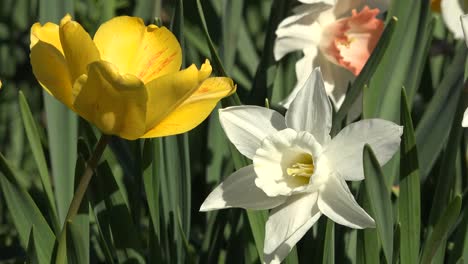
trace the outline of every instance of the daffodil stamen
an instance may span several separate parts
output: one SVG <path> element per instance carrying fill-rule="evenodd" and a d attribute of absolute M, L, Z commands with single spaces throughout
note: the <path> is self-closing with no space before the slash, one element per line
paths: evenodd
<path fill-rule="evenodd" d="M 287 168 L 287 171 L 288 175 L 293 176 L 307 177 L 308 178 L 313 174 L 314 170 L 314 164 L 312 163 L 296 163 L 291 166 L 292 167 Z"/>

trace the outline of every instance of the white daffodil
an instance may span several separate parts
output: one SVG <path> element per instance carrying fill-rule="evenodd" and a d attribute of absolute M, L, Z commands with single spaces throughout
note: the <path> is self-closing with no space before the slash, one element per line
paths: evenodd
<path fill-rule="evenodd" d="M 283 20 L 276 31 L 277 38 L 275 43 L 274 52 L 275 59 L 279 60 L 287 53 L 301 49 L 305 55 L 296 64 L 297 83 L 292 93 L 282 104 L 287 108 L 307 79 L 313 68 L 320 67 L 324 78 L 326 91 L 337 108 L 342 104 L 349 83 L 359 74 L 377 43 L 383 31 L 384 25 L 383 21 L 376 17 L 387 9 L 389 0 L 299 0 L 302 4 L 293 9 L 293 15 Z"/>
<path fill-rule="evenodd" d="M 462 29 L 464 36 L 466 45 L 468 48 L 468 15 L 462 15 L 460 17 Z M 462 124 L 463 127 L 468 127 L 468 108 L 467 108 L 464 113 Z"/>
<path fill-rule="evenodd" d="M 242 154 L 253 161 L 253 165 L 244 167 L 232 174 L 213 190 L 201 206 L 200 211 L 206 211 L 234 207 L 249 209 L 271 209 L 266 226 L 264 253 L 266 263 L 278 263 L 286 257 L 292 248 L 319 218 L 323 214 L 337 223 L 354 228 L 374 227 L 374 221 L 356 202 L 345 181 L 355 181 L 364 179 L 362 155 L 364 145 L 369 143 L 375 153 L 380 164 L 386 163 L 398 149 L 403 128 L 391 122 L 379 119 L 364 120 L 351 124 L 345 128 L 332 140 L 329 135 L 332 122 L 332 108 L 326 93 L 320 71 L 316 68 L 289 107 L 285 117 L 271 109 L 255 106 L 244 106 L 230 107 L 220 110 L 220 118 L 222 126 L 229 139 Z"/>
<path fill-rule="evenodd" d="M 431 0 L 431 6 L 434 11 L 441 12 L 442 18 L 446 26 L 456 39 L 463 39 L 463 31 L 461 26 L 459 22 L 459 17 L 466 13 L 468 10 L 468 1 L 464 0 Z"/>

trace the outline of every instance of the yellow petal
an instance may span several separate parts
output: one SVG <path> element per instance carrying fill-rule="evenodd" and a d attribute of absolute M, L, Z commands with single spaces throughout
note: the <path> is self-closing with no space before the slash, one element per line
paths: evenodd
<path fill-rule="evenodd" d="M 61 46 L 59 34 L 59 26 L 55 24 L 48 22 L 43 26 L 42 27 L 40 23 L 36 23 L 31 27 L 30 42 L 30 49 L 40 41 L 50 44 L 53 46 L 63 54 L 62 46 Z"/>
<path fill-rule="evenodd" d="M 145 83 L 164 75 L 178 71 L 181 65 L 182 57 L 180 45 L 174 35 L 164 27 L 159 28 L 153 24 L 146 27 L 140 18 L 124 16 L 120 16 L 112 19 L 101 25 L 94 37 L 94 41 L 100 52 L 102 59 L 111 62 L 116 65 L 121 73 L 130 73 L 138 77 Z"/>
<path fill-rule="evenodd" d="M 232 79 L 223 77 L 216 77 L 205 80 L 192 95 L 158 124 L 144 135 L 142 138 L 159 137 L 183 133 L 188 131 L 199 125 L 209 115 L 216 105 L 219 100 L 235 92 L 236 87 L 233 83 Z"/>
<path fill-rule="evenodd" d="M 83 28 L 80 24 L 75 21 L 72 21 L 70 16 L 66 15 L 61 21 L 59 29 L 60 39 L 68 66 L 72 80 L 74 80 L 87 72 L 87 65 L 94 61 L 100 60 L 99 52 L 88 33 Z"/>
<path fill-rule="evenodd" d="M 33 72 L 36 78 L 44 89 L 57 99 L 66 105 L 67 107 L 72 108 L 72 84 L 69 71 L 68 72 L 67 64 L 63 55 L 57 48 L 52 45 L 42 41 L 38 41 L 31 49 L 30 58 Z"/>
<path fill-rule="evenodd" d="M 147 92 L 145 86 L 137 77 L 128 74 L 124 75 L 119 74 L 116 67 L 110 63 L 105 61 L 97 61 L 89 65 L 89 70 L 88 75 L 83 75 L 78 78 L 73 87 L 73 93 L 76 97 L 74 102 L 74 106 L 78 114 L 98 127 L 103 133 L 115 135 L 128 139 L 135 139 L 144 134 L 146 127 L 145 123 L 147 96 Z"/>

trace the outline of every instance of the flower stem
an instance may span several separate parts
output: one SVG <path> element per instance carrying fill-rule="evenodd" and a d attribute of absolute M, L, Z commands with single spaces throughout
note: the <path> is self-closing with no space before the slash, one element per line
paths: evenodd
<path fill-rule="evenodd" d="M 70 205 L 65 221 L 69 221 L 77 214 L 86 191 L 90 181 L 94 173 L 94 169 L 95 169 L 105 149 L 111 136 L 103 134 L 100 138 L 92 155 L 88 161 L 84 172 L 81 178 Z M 65 227 L 65 224 L 62 231 Z"/>

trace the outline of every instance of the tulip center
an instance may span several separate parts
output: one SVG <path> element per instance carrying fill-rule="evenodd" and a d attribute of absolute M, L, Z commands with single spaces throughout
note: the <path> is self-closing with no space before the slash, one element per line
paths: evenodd
<path fill-rule="evenodd" d="M 382 20 L 376 18 L 380 11 L 378 8 L 372 9 L 366 6 L 359 12 L 352 10 L 352 16 L 339 19 L 324 27 L 320 44 L 320 49 L 327 59 L 333 63 L 347 69 L 357 76 L 361 71 L 377 43 L 384 29 L 384 24 Z"/>
<path fill-rule="evenodd" d="M 314 164 L 312 156 L 309 154 L 302 154 L 297 160 L 286 169 L 287 173 L 289 176 L 298 177 L 302 177 L 308 180 L 308 178 L 310 178 L 314 172 Z"/>

